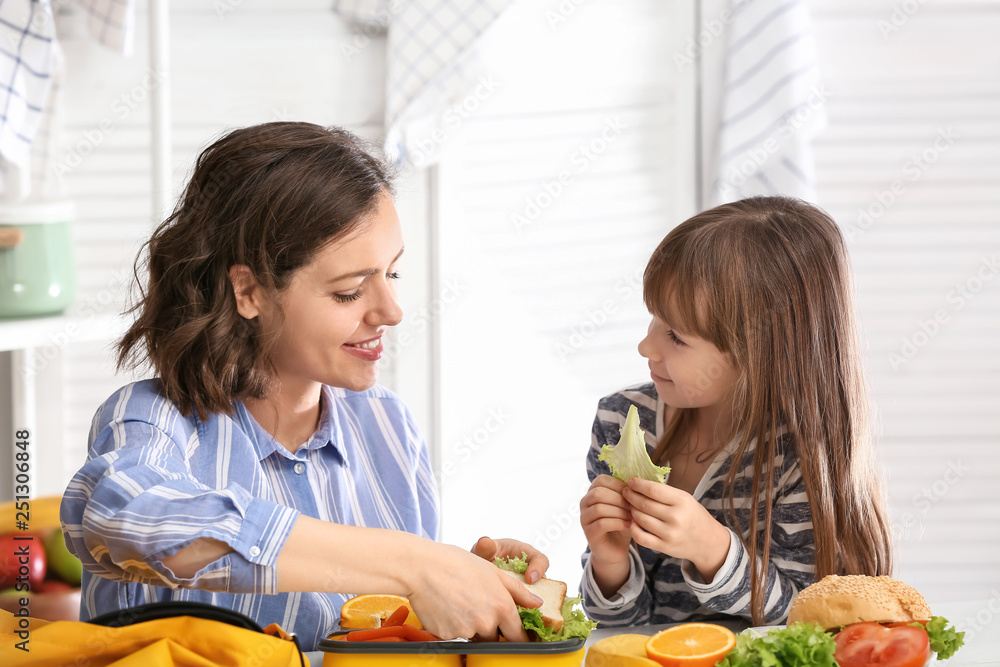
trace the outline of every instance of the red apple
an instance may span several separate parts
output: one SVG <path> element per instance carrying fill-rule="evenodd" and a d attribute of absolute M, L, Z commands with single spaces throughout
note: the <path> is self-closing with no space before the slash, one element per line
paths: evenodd
<path fill-rule="evenodd" d="M 36 533 L 23 532 L 21 533 L 8 533 L 0 536 L 0 589 L 15 588 L 20 592 L 28 591 L 26 584 L 30 585 L 31 590 L 36 590 L 46 576 L 46 558 L 42 536 Z"/>
<path fill-rule="evenodd" d="M 37 588 L 33 588 L 34 592 L 47 594 L 58 593 L 66 593 L 78 590 L 66 582 L 54 579 L 45 579 Z"/>

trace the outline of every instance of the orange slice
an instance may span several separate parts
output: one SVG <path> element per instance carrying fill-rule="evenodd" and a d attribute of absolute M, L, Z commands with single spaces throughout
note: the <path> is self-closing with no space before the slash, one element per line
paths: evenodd
<path fill-rule="evenodd" d="M 347 600 L 341 608 L 339 625 L 344 628 L 357 629 L 378 628 L 395 611 L 401 606 L 405 606 L 409 609 L 409 613 L 404 623 L 420 629 L 424 629 L 406 598 L 402 596 L 383 594 L 367 594 L 356 596 Z"/>
<path fill-rule="evenodd" d="M 687 623 L 664 630 L 649 638 L 645 645 L 647 656 L 665 667 L 712 667 L 736 646 L 736 635 L 725 627 L 707 623 Z"/>

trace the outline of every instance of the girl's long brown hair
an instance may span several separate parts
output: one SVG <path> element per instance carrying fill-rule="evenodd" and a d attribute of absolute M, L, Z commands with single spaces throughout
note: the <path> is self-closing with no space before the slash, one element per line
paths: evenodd
<path fill-rule="evenodd" d="M 739 378 L 732 392 L 733 426 L 723 441 L 736 440 L 734 463 L 753 450 L 752 498 L 764 504 L 760 515 L 750 507 L 748 528 L 737 525 L 734 492 L 739 465 L 732 464 L 726 479 L 727 520 L 743 541 L 751 561 L 751 608 L 754 624 L 763 624 L 774 487 L 774 463 L 783 431 L 796 451 L 810 506 L 815 542 L 816 578 L 831 574 L 891 574 L 892 565 L 891 537 L 881 478 L 874 461 L 872 408 L 864 376 L 848 252 L 838 226 L 824 211 L 804 202 L 786 197 L 758 197 L 722 205 L 692 217 L 672 230 L 653 253 L 644 274 L 644 301 L 652 314 L 708 341 L 729 355 Z M 667 425 L 653 458 L 663 464 L 682 446 L 693 425 L 694 409 L 678 409 Z"/>
<path fill-rule="evenodd" d="M 119 369 L 152 365 L 158 376 L 163 394 L 187 416 L 195 412 L 203 420 L 210 413 L 231 413 L 233 400 L 266 397 L 275 380 L 267 352 L 275 337 L 259 330 L 259 318 L 247 321 L 238 314 L 229 269 L 236 264 L 248 266 L 261 288 L 280 306 L 276 297 L 298 269 L 309 263 L 320 248 L 355 231 L 391 190 L 391 175 L 386 166 L 370 154 L 365 143 L 349 131 L 299 122 L 276 122 L 238 129 L 220 138 L 200 155 L 189 182 L 173 213 L 156 229 L 147 243 L 148 286 L 143 290 L 139 276 L 144 257 L 136 258 L 135 272 L 141 295 L 129 311 L 137 317 L 117 346 Z"/>

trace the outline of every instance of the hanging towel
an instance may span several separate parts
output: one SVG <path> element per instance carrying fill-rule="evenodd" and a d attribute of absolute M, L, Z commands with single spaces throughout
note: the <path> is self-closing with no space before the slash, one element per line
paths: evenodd
<path fill-rule="evenodd" d="M 721 118 L 719 127 L 717 172 L 713 184 L 712 200 L 717 204 L 759 194 L 783 194 L 816 201 L 815 169 L 810 142 L 826 127 L 825 105 L 828 95 L 822 85 L 811 18 L 806 0 L 741 0 L 731 4 Z"/>
<path fill-rule="evenodd" d="M 449 113 L 456 105 L 468 103 L 474 106 L 493 93 L 498 84 L 485 71 L 477 57 L 476 45 L 487 30 L 509 6 L 510 0 L 335 0 L 334 10 L 348 19 L 365 21 L 374 26 L 387 26 L 386 156 L 400 167 L 405 163 L 418 167 L 428 166 L 436 161 L 441 147 L 455 130 L 457 115 Z"/>
<path fill-rule="evenodd" d="M 76 0 L 86 13 L 88 30 L 94 39 L 106 47 L 128 56 L 132 55 L 134 46 L 135 24 L 135 0 Z"/>
<path fill-rule="evenodd" d="M 49 0 L 1 0 L 0 5 L 0 115 L 0 184 L 5 200 L 16 201 L 27 197 L 31 189 L 32 144 L 49 112 L 49 102 L 54 76 L 61 69 L 62 56 L 55 38 L 54 20 Z"/>
<path fill-rule="evenodd" d="M 349 22 L 363 25 L 370 29 L 369 34 L 378 34 L 370 30 L 378 31 L 387 27 L 393 14 L 398 12 L 402 4 L 402 0 L 374 0 L 333 0 L 333 11 Z"/>
<path fill-rule="evenodd" d="M 64 73 L 64 60 L 57 38 L 51 0 L 0 0 L 0 131 L 0 196 L 7 201 L 20 201 L 30 196 L 56 196 L 58 187 L 50 165 L 54 163 L 57 142 L 59 90 Z M 129 54 L 133 46 L 135 0 L 77 0 L 87 13 L 90 32 L 97 41 L 110 48 Z"/>

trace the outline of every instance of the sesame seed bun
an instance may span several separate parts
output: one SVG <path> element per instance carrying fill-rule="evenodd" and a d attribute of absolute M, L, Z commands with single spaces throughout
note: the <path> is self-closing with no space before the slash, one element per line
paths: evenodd
<path fill-rule="evenodd" d="M 788 624 L 802 621 L 815 623 L 826 629 L 867 621 L 882 622 L 906 622 L 929 619 L 931 615 L 930 609 L 922 595 L 907 584 L 886 576 L 850 575 L 846 576 L 828 575 L 818 582 L 800 591 L 793 603 L 787 620 Z"/>

